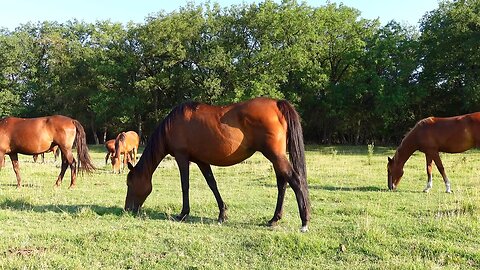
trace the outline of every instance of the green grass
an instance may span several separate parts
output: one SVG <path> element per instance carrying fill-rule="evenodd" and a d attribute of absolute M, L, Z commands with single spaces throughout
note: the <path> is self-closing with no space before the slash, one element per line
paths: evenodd
<path fill-rule="evenodd" d="M 126 174 L 113 175 L 109 166 L 104 165 L 103 147 L 91 147 L 91 152 L 98 170 L 93 174 L 79 178 L 75 189 L 69 190 L 69 169 L 60 188 L 53 187 L 60 168 L 51 155 L 46 155 L 47 164 L 35 164 L 29 156 L 20 156 L 20 166 L 24 187 L 19 190 L 15 188 L 15 177 L 8 158 L 6 167 L 0 171 L 0 269 L 216 269 L 469 269 L 478 269 L 480 265 L 479 215 L 480 211 L 479 176 L 480 152 L 476 150 L 454 155 L 442 155 L 446 171 L 451 181 L 453 193 L 447 195 L 439 172 L 434 171 L 434 188 L 427 194 L 422 192 L 426 182 L 424 155 L 418 152 L 407 162 L 404 176 L 397 192 L 386 191 L 386 156 L 393 156 L 394 149 L 378 147 L 369 155 L 367 146 L 352 147 L 336 146 L 307 146 L 308 177 L 312 210 L 312 218 L 309 232 L 304 234 L 298 232 L 301 224 L 293 191 L 288 188 L 285 203 L 285 216 L 276 228 L 270 228 L 263 225 L 272 217 L 277 194 L 273 170 L 269 162 L 259 154 L 236 166 L 214 169 L 220 191 L 229 208 L 227 222 L 222 225 L 215 223 L 218 212 L 214 197 L 195 165 L 191 165 L 191 216 L 187 222 L 175 222 L 172 217 L 181 211 L 181 191 L 178 170 L 172 157 L 164 160 L 154 175 L 154 188 L 138 218 L 122 211 L 126 190 Z"/>

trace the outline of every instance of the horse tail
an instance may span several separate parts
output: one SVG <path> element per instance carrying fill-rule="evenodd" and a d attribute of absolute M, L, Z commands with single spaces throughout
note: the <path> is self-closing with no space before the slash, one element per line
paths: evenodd
<path fill-rule="evenodd" d="M 299 176 L 301 184 L 305 187 L 307 187 L 306 174 L 306 166 L 304 144 L 303 137 L 303 133 L 300 121 L 300 118 L 297 112 L 294 108 L 288 101 L 284 100 L 277 101 L 277 106 L 285 118 L 287 122 L 287 149 L 289 153 L 289 158 L 292 165 L 293 169 Z"/>
<path fill-rule="evenodd" d="M 94 165 L 93 166 L 92 161 L 90 157 L 88 147 L 86 141 L 86 135 L 83 126 L 77 120 L 73 120 L 73 122 L 76 128 L 76 133 L 75 142 L 77 149 L 78 168 L 81 172 L 85 171 L 89 173 L 96 169 Z"/>

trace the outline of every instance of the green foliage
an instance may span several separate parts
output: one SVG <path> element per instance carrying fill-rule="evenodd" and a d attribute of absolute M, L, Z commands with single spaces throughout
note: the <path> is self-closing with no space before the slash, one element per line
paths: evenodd
<path fill-rule="evenodd" d="M 13 115 L 30 117 L 52 114 L 66 114 L 79 119 L 87 129 L 90 141 L 100 132 L 106 132 L 109 138 L 122 130 L 143 128 L 147 137 L 170 110 L 179 103 L 192 100 L 222 105 L 261 96 L 289 99 L 302 115 L 305 139 L 317 142 L 365 144 L 374 140 L 382 144 L 399 141 L 405 132 L 420 119 L 432 115 L 452 115 L 480 110 L 479 72 L 480 68 L 479 45 L 479 0 L 441 1 L 438 8 L 424 15 L 419 29 L 393 21 L 381 27 L 378 20 L 363 20 L 359 11 L 348 6 L 329 3 L 315 8 L 294 0 L 270 1 L 223 7 L 209 2 L 198 5 L 191 3 L 171 13 L 160 12 L 147 18 L 143 24 L 122 25 L 108 21 L 86 23 L 77 21 L 30 23 L 20 26 L 14 31 L 0 30 L 0 116 Z"/>

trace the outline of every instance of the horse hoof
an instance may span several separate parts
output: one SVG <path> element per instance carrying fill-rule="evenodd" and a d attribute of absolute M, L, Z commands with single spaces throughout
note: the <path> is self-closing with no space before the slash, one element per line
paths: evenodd
<path fill-rule="evenodd" d="M 425 193 L 429 193 L 430 189 L 424 189 L 423 192 Z"/>
<path fill-rule="evenodd" d="M 217 225 L 222 225 L 222 222 L 223 224 L 226 220 L 226 218 L 218 218 L 217 223 L 219 224 Z"/>
<path fill-rule="evenodd" d="M 272 227 L 274 227 L 278 225 L 278 221 L 274 220 L 271 220 L 267 222 L 267 226 Z"/>
<path fill-rule="evenodd" d="M 446 193 L 453 193 L 453 191 L 451 190 L 447 190 Z"/>
<path fill-rule="evenodd" d="M 308 225 L 305 225 L 301 227 L 300 232 L 304 233 L 308 232 Z"/>
<path fill-rule="evenodd" d="M 181 222 L 186 221 L 186 220 L 188 216 L 189 215 L 177 215 L 175 218 L 175 220 Z"/>

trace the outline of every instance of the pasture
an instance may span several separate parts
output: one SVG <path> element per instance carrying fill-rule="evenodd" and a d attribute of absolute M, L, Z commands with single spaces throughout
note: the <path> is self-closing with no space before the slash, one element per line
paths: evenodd
<path fill-rule="evenodd" d="M 422 193 L 426 183 L 425 160 L 423 153 L 416 152 L 406 164 L 404 175 L 397 192 L 387 191 L 386 165 L 388 156 L 393 156 L 394 148 L 375 147 L 370 157 L 366 146 L 319 146 L 309 145 L 306 152 L 309 188 L 312 211 L 312 217 L 308 233 L 299 233 L 301 223 L 293 191 L 288 187 L 285 202 L 285 214 L 278 227 L 270 228 L 263 225 L 273 216 L 277 193 L 275 178 L 271 163 L 259 154 L 238 165 L 224 168 L 213 167 L 219 189 L 228 207 L 228 220 L 222 225 L 217 224 L 218 207 L 212 194 L 196 165 L 191 165 L 190 197 L 191 211 L 189 219 L 183 223 L 172 220 L 179 213 L 182 205 L 180 180 L 177 165 L 171 157 L 161 162 L 153 177 L 153 192 L 147 199 L 139 218 L 123 212 L 126 190 L 126 174 L 112 174 L 110 165 L 104 165 L 105 151 L 103 146 L 90 146 L 90 153 L 98 170 L 77 179 L 77 188 L 68 190 L 70 171 L 59 188 L 53 188 L 59 172 L 59 162 L 53 163 L 53 155 L 45 154 L 46 164 L 33 163 L 31 156 L 19 156 L 23 187 L 17 191 L 15 176 L 9 158 L 0 173 L 0 268 L 118 269 L 349 269 L 429 269 L 446 267 L 450 269 L 478 269 L 480 265 L 479 217 L 480 213 L 480 151 L 473 150 L 460 154 L 442 154 L 442 160 L 452 185 L 453 194 L 446 194 L 441 177 L 435 167 L 433 187 L 430 193 Z"/>

